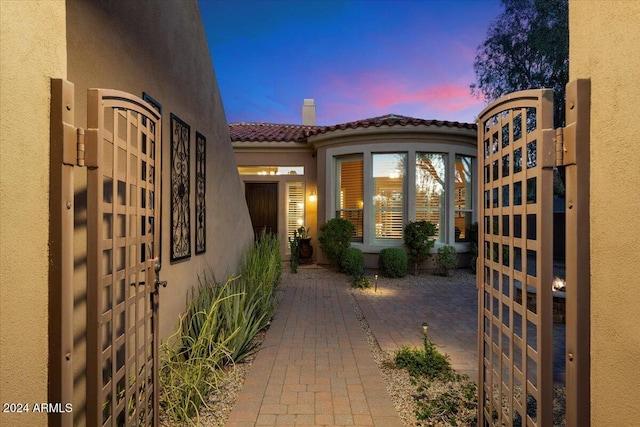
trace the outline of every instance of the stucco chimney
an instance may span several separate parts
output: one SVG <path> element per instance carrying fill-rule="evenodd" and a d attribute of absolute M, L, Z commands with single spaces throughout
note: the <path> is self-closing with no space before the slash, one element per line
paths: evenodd
<path fill-rule="evenodd" d="M 316 108 L 315 104 L 314 99 L 304 99 L 302 110 L 302 124 L 304 125 L 315 126 L 316 122 Z"/>

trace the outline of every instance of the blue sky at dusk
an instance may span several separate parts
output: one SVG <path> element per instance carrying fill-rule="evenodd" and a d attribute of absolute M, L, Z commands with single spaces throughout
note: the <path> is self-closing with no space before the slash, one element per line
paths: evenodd
<path fill-rule="evenodd" d="M 305 1 L 263 0 L 200 0 L 200 8 L 228 122 L 262 122 L 300 124 L 303 98 L 315 98 L 318 125 L 332 125 L 391 113 L 427 119 L 473 122 L 485 103 L 470 94 L 469 85 L 474 82 L 473 61 L 477 47 L 485 38 L 488 27 L 501 11 L 500 0 L 309 0 Z"/>

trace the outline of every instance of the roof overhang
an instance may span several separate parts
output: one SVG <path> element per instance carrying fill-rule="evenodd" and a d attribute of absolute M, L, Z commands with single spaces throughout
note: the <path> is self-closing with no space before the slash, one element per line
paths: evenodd
<path fill-rule="evenodd" d="M 234 152 L 254 152 L 258 151 L 265 152 L 313 152 L 315 149 L 306 143 L 288 142 L 282 142 L 250 141 L 234 141 L 231 143 Z"/>
<path fill-rule="evenodd" d="M 384 125 L 359 128 L 338 129 L 323 133 L 307 136 L 308 144 L 316 149 L 338 144 L 384 141 L 389 142 L 397 141 L 432 142 L 447 142 L 477 146 L 477 130 L 464 127 L 425 125 L 418 125 L 394 126 Z"/>

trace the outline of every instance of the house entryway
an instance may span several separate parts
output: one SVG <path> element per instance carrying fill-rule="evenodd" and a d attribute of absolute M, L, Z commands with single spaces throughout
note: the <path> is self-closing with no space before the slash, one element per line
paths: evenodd
<path fill-rule="evenodd" d="M 255 235 L 258 236 L 264 229 L 268 233 L 273 234 L 277 234 L 278 206 L 278 183 L 245 183 L 245 196 Z"/>

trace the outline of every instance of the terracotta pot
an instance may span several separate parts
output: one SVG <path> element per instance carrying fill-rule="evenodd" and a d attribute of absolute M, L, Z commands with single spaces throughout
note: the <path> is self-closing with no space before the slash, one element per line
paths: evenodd
<path fill-rule="evenodd" d="M 298 251 L 300 263 L 310 263 L 312 262 L 311 258 L 313 253 L 313 248 L 310 242 L 312 238 L 307 238 L 305 239 L 301 239 L 298 246 Z"/>

